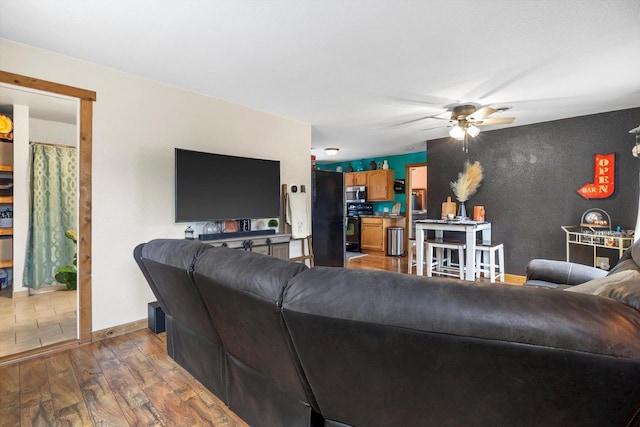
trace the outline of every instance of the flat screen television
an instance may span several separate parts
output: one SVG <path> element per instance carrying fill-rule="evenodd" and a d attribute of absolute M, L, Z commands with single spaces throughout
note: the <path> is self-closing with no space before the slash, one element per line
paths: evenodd
<path fill-rule="evenodd" d="M 280 161 L 240 157 L 175 148 L 175 222 L 192 222 L 222 220 L 280 217 Z"/>

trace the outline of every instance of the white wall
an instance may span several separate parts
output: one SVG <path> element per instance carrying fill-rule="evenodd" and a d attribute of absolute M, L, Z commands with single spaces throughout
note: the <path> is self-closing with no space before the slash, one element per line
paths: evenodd
<path fill-rule="evenodd" d="M 30 141 L 72 146 L 77 146 L 78 136 L 78 129 L 76 125 L 46 120 L 36 119 L 32 117 L 29 120 L 29 135 Z"/>
<path fill-rule="evenodd" d="M 13 105 L 14 133 L 14 175 L 14 199 L 13 208 L 14 218 L 13 225 L 14 229 L 13 248 L 13 292 L 28 292 L 28 288 L 22 287 L 23 275 L 26 256 L 26 249 L 29 218 L 29 138 L 29 107 L 22 105 Z"/>
<path fill-rule="evenodd" d="M 183 238 L 186 224 L 174 224 L 173 148 L 177 147 L 225 154 L 281 160 L 281 183 L 310 185 L 311 129 L 310 125 L 169 86 L 82 61 L 0 39 L 0 69 L 11 72 L 95 91 L 98 97 L 94 105 L 93 140 L 93 212 L 92 216 L 93 284 L 93 331 L 146 318 L 148 302 L 155 299 L 132 258 L 132 251 L 137 244 L 159 237 Z"/>

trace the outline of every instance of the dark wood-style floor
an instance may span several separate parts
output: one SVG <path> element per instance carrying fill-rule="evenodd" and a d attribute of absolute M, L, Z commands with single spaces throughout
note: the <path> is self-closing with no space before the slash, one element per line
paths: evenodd
<path fill-rule="evenodd" d="M 206 389 L 167 355 L 165 334 L 154 335 L 148 328 L 60 352 L 6 365 L 0 367 L 0 426 L 209 426 L 242 426 L 246 425 L 214 395 Z M 369 255 L 347 260 L 347 268 L 371 269 L 407 272 L 407 259 Z"/>

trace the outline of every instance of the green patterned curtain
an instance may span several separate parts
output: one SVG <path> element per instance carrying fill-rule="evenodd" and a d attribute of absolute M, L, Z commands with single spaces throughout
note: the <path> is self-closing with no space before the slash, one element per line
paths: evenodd
<path fill-rule="evenodd" d="M 57 284 L 54 277 L 56 271 L 59 266 L 72 264 L 75 251 L 75 244 L 65 236 L 65 230 L 70 229 L 77 230 L 76 213 L 76 178 L 77 174 L 76 151 L 74 147 L 55 146 L 44 144 L 32 143 L 32 163 L 30 180 L 31 192 L 31 205 L 26 259 L 23 283 L 25 287 L 37 289 L 41 287 Z"/>

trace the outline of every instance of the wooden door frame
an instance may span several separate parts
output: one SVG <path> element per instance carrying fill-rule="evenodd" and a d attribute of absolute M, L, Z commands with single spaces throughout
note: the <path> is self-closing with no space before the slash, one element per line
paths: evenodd
<path fill-rule="evenodd" d="M 1 358 L 0 365 L 71 347 L 90 342 L 92 337 L 92 293 L 91 271 L 92 265 L 91 248 L 92 180 L 92 140 L 93 104 L 96 100 L 96 92 L 7 72 L 0 70 L 0 83 L 34 90 L 66 96 L 77 99 L 80 104 L 78 121 L 79 131 L 79 187 L 77 261 L 79 274 L 78 279 L 78 306 L 77 313 L 79 320 L 79 335 L 78 339 L 63 342 Z"/>
<path fill-rule="evenodd" d="M 421 163 L 405 164 L 405 202 L 406 218 L 407 218 L 406 222 L 405 245 L 406 250 L 409 244 L 409 237 L 411 224 L 409 220 L 411 216 L 409 212 L 411 209 L 411 195 L 410 190 L 412 186 L 411 179 L 411 169 L 418 167 L 427 167 L 427 162 L 419 162 Z"/>

